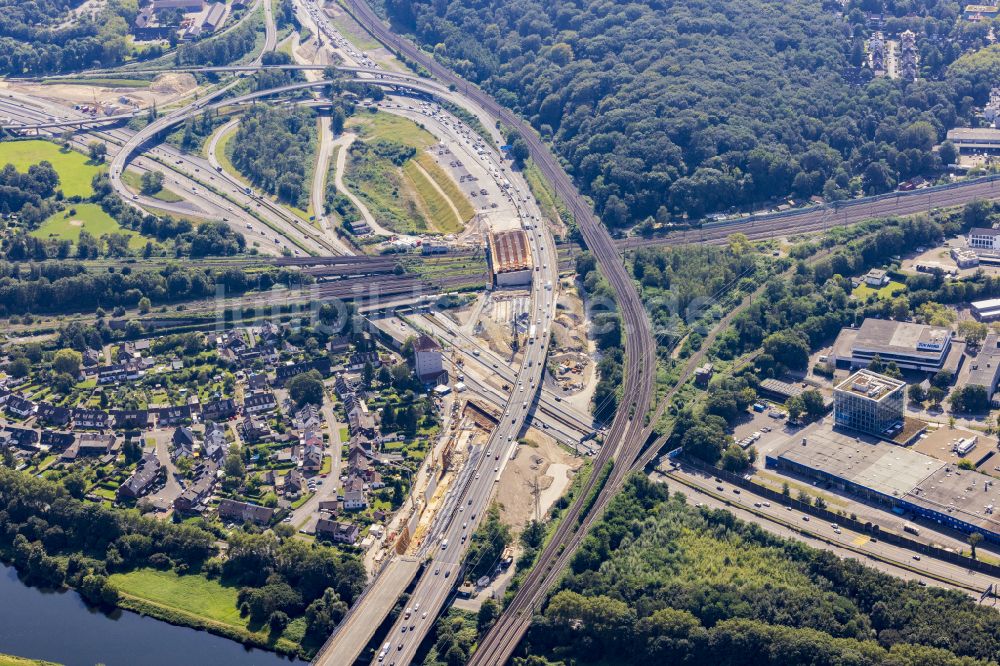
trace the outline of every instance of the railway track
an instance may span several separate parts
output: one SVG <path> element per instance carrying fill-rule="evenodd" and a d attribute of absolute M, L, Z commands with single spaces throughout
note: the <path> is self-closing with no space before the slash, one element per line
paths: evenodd
<path fill-rule="evenodd" d="M 540 555 L 536 566 L 525 580 L 511 604 L 480 644 L 470 663 L 493 666 L 506 662 L 530 624 L 531 613 L 550 588 L 588 522 L 580 522 L 587 498 L 597 489 L 603 469 L 618 457 L 624 461 L 635 460 L 644 443 L 642 419 L 649 409 L 654 384 L 650 362 L 655 356 L 655 346 L 648 319 L 634 284 L 625 270 L 613 240 L 575 187 L 555 156 L 529 126 L 482 91 L 466 82 L 428 57 L 412 44 L 392 33 L 362 0 L 347 0 L 347 6 L 357 20 L 379 40 L 427 69 L 430 73 L 521 134 L 535 163 L 573 214 L 586 242 L 616 294 L 625 333 L 625 376 L 621 403 L 595 462 L 597 473 L 593 474 L 569 510 L 549 545 Z M 587 516 L 600 514 L 602 506 L 596 502 Z"/>

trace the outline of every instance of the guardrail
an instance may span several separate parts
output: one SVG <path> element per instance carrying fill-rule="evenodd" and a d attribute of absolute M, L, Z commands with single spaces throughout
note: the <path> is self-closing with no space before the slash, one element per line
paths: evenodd
<path fill-rule="evenodd" d="M 882 531 L 878 524 L 870 522 L 863 522 L 854 518 L 815 506 L 756 483 L 744 476 L 709 466 L 688 457 L 681 456 L 674 459 L 678 462 L 719 478 L 729 483 L 776 502 L 813 516 L 884 541 L 890 544 L 979 572 L 1000 577 L 1000 566 L 985 562 L 916 540 L 898 533 Z"/>

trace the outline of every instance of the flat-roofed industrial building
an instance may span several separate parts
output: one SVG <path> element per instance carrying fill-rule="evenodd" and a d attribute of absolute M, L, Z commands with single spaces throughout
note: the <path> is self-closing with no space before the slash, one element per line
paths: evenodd
<path fill-rule="evenodd" d="M 971 303 L 971 313 L 977 320 L 985 322 L 995 321 L 1000 319 L 1000 298 L 995 298 L 986 300 L 976 301 Z"/>
<path fill-rule="evenodd" d="M 965 345 L 953 342 L 951 330 L 945 328 L 913 323 L 867 318 L 858 329 L 844 329 L 835 342 L 832 356 L 838 367 L 865 368 L 878 356 L 883 363 L 894 362 L 898 368 L 931 372 L 943 370 L 955 373 L 961 361 L 961 352 Z"/>
<path fill-rule="evenodd" d="M 997 390 L 1000 383 L 1000 336 L 996 333 L 989 333 L 984 340 L 976 357 L 970 361 L 970 371 L 965 383 L 969 386 L 977 385 L 985 388 L 991 405 L 1000 407 L 1000 400 L 997 395 Z"/>
<path fill-rule="evenodd" d="M 491 231 L 488 235 L 489 249 L 489 260 L 495 286 L 519 286 L 531 284 L 533 263 L 527 235 L 522 229 L 508 231 L 496 232 Z"/>
<path fill-rule="evenodd" d="M 994 507 L 1000 507 L 1000 492 L 993 478 L 975 471 L 963 470 L 956 466 L 910 449 L 879 441 L 873 438 L 837 431 L 821 423 L 795 436 L 765 457 L 768 466 L 824 482 L 874 503 L 912 514 L 966 533 L 979 532 L 992 543 L 1000 543 L 1000 523 L 995 518 Z"/>

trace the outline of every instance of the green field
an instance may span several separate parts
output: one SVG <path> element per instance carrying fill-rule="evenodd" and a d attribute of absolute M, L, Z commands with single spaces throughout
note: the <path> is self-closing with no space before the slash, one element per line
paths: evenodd
<path fill-rule="evenodd" d="M 363 138 L 381 138 L 393 141 L 419 149 L 427 148 L 436 142 L 434 136 L 424 129 L 419 127 L 412 121 L 404 117 L 382 112 L 378 112 L 374 114 L 365 113 L 354 116 L 348 120 L 347 127 L 354 130 Z"/>
<path fill-rule="evenodd" d="M 236 601 L 238 588 L 224 586 L 201 575 L 190 575 L 180 576 L 172 571 L 162 571 L 151 569 L 141 569 L 123 574 L 113 574 L 109 579 L 121 592 L 153 603 L 196 615 L 243 629 L 247 629 L 247 619 L 240 617 Z"/>
<path fill-rule="evenodd" d="M 454 203 L 459 212 L 463 224 L 471 219 L 475 213 L 475 209 L 467 197 L 460 189 L 457 183 L 447 175 L 429 153 L 419 153 L 416 160 L 445 193 L 448 198 Z"/>
<path fill-rule="evenodd" d="M 39 228 L 30 233 L 34 236 L 40 238 L 57 238 L 76 242 L 79 238 L 81 230 L 85 230 L 99 239 L 102 235 L 114 233 L 125 233 L 131 235 L 129 247 L 133 249 L 142 248 L 145 244 L 145 240 L 137 233 L 125 230 L 112 218 L 96 204 L 85 203 L 68 206 L 66 210 L 56 213 L 43 222 Z M 76 210 L 76 215 L 70 215 L 70 210 Z"/>
<path fill-rule="evenodd" d="M 367 159 L 360 158 L 353 147 L 345 176 L 349 184 L 390 229 L 402 233 L 458 233 L 475 212 L 473 206 L 455 183 L 425 150 L 436 143 L 434 136 L 409 119 L 381 112 L 374 114 L 365 114 L 352 118 L 348 124 L 365 141 L 380 139 L 409 146 L 417 150 L 417 155 L 400 168 L 387 160 L 372 156 Z"/>
<path fill-rule="evenodd" d="M 95 175 L 105 170 L 105 166 L 92 164 L 85 155 L 72 151 L 64 151 L 54 143 L 42 140 L 0 142 L 0 166 L 10 163 L 21 172 L 26 172 L 29 166 L 45 161 L 50 162 L 60 176 L 60 187 L 66 197 L 78 196 L 88 197 L 94 194 L 90 183 Z"/>
<path fill-rule="evenodd" d="M 870 287 L 863 282 L 853 290 L 852 296 L 861 300 L 867 300 L 869 296 L 874 295 L 881 299 L 886 299 L 894 297 L 907 289 L 903 283 L 895 281 L 890 281 L 887 285 L 877 290 Z"/>
<path fill-rule="evenodd" d="M 238 125 L 234 125 L 227 130 L 221 130 L 225 133 L 219 139 L 216 148 L 216 157 L 223 170 L 229 174 L 235 176 L 242 182 L 249 184 L 242 176 L 239 171 L 231 162 L 231 151 L 229 147 L 231 140 L 235 135 L 238 129 Z"/>

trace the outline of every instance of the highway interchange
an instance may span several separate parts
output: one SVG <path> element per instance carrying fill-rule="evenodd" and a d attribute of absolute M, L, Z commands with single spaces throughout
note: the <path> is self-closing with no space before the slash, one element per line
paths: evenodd
<path fill-rule="evenodd" d="M 463 81 L 384 26 L 363 0 L 346 0 L 352 15 L 380 41 L 426 68 L 438 81 L 381 69 L 372 60 L 349 45 L 315 4 L 299 5 L 301 20 L 312 21 L 328 46 L 336 48 L 348 64 L 341 68 L 349 80 L 387 87 L 391 93 L 406 90 L 459 103 L 479 117 L 496 119 L 523 135 L 535 163 L 573 213 L 586 242 L 615 291 L 625 330 L 626 369 L 621 406 L 604 435 L 604 446 L 582 448 L 595 456 L 595 471 L 615 463 L 603 489 L 595 472 L 500 620 L 481 642 L 471 664 L 504 664 L 518 644 L 537 608 L 591 525 L 630 472 L 646 466 L 659 449 L 644 419 L 651 407 L 655 342 L 635 285 L 623 267 L 618 250 L 650 243 L 718 242 L 737 230 L 753 238 L 814 231 L 882 215 L 911 213 L 998 195 L 994 180 L 961 187 L 881 199 L 847 206 L 815 209 L 773 219 L 750 219 L 647 241 L 635 238 L 616 245 L 573 185 L 559 161 L 526 124 L 479 89 Z M 410 614 L 401 613 L 387 635 L 387 663 L 410 664 L 432 623 L 443 608 L 460 573 L 469 537 L 483 518 L 501 474 L 517 448 L 517 439 L 532 418 L 565 441 L 586 426 L 587 417 L 558 402 L 542 384 L 559 282 L 555 245 L 524 179 L 505 168 L 503 159 L 494 149 L 480 150 L 478 143 L 462 159 L 480 160 L 486 170 L 517 185 L 504 193 L 520 226 L 526 228 L 536 268 L 528 317 L 536 333 L 524 347 L 520 364 L 514 367 L 444 319 L 424 318 L 421 325 L 459 350 L 470 385 L 498 410 L 500 419 L 485 443 L 473 447 L 441 510 L 436 513 L 417 552 L 423 566 L 407 604 Z M 215 155 L 220 132 L 211 139 L 207 159 L 180 151 L 165 143 L 150 147 L 163 132 L 210 109 L 227 109 L 259 99 L 305 90 L 320 91 L 329 84 L 321 79 L 222 99 L 242 79 L 235 77 L 196 101 L 164 114 L 137 132 L 121 127 L 100 127 L 112 117 L 95 120 L 64 105 L 12 93 L 0 98 L 0 113 L 22 127 L 51 128 L 93 125 L 72 139 L 79 149 L 96 137 L 109 144 L 111 186 L 136 207 L 224 220 L 244 232 L 261 251 L 271 254 L 349 255 L 351 247 L 324 228 L 304 222 L 224 170 Z M 184 193 L 185 202 L 169 203 L 133 193 L 121 178 L 127 166 L 139 172 L 155 169 L 166 173 L 169 187 Z M 449 134 L 451 141 L 468 142 L 473 131 L 455 118 L 435 121 L 418 107 L 395 102 L 398 114 L 430 120 L 436 135 Z M 266 47 L 252 65 L 236 68 L 195 68 L 174 70 L 222 73 L 259 70 L 263 54 L 277 46 L 271 3 L 265 2 Z M 316 664 L 337 664 L 340 656 L 328 650 L 317 655 Z M 383 605 L 391 602 L 399 584 L 410 580 L 402 576 L 398 585 L 388 581 Z M 507 395 L 488 382 L 493 373 L 511 388 Z M 591 512 L 584 514 L 582 499 L 599 491 Z M 286 68 L 321 72 L 323 65 L 296 65 Z M 381 108 L 392 111 L 392 100 Z"/>

